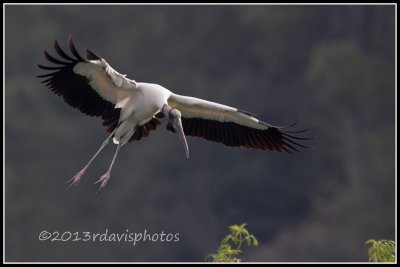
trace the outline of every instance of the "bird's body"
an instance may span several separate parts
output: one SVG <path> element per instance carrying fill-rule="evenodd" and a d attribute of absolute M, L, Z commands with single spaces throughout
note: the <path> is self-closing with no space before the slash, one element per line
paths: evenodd
<path fill-rule="evenodd" d="M 37 65 L 42 69 L 56 71 L 37 77 L 46 78 L 43 82 L 55 93 L 62 96 L 67 103 L 73 107 L 88 115 L 101 117 L 110 135 L 87 165 L 74 177 L 69 181 L 70 186 L 77 185 L 86 169 L 98 154 L 108 143 L 111 138 L 118 147 L 108 172 L 99 179 L 102 184 L 99 191 L 103 190 L 109 179 L 111 170 L 120 147 L 127 143 L 148 136 L 150 131 L 155 130 L 160 123 L 159 119 L 166 117 L 169 121 L 166 129 L 178 134 L 184 146 L 187 157 L 190 157 L 185 135 L 200 137 L 212 141 L 222 143 L 228 146 L 277 151 L 291 152 L 290 150 L 298 151 L 296 146 L 306 147 L 293 140 L 305 140 L 310 139 L 292 136 L 302 131 L 288 131 L 284 128 L 270 125 L 255 118 L 255 114 L 232 107 L 198 98 L 178 95 L 158 84 L 139 82 L 130 79 L 116 71 L 103 59 L 86 49 L 86 59 L 82 58 L 76 50 L 70 37 L 67 42 L 74 57 L 67 55 L 54 40 L 54 47 L 57 53 L 61 56 L 62 60 L 57 59 L 44 52 L 46 59 L 59 66 L 51 67 Z"/>
<path fill-rule="evenodd" d="M 131 93 L 127 100 L 123 100 L 120 102 L 121 112 L 120 120 L 122 122 L 115 132 L 113 140 L 117 144 L 122 136 L 126 135 L 133 127 L 137 125 L 141 126 L 146 124 L 153 118 L 156 113 L 160 112 L 164 104 L 167 103 L 167 98 L 172 93 L 160 85 L 147 83 L 137 83 L 137 87 L 129 93 Z"/>

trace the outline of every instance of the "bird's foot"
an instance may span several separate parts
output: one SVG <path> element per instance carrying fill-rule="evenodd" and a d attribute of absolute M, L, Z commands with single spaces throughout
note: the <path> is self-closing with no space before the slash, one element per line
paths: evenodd
<path fill-rule="evenodd" d="M 100 178 L 97 182 L 94 183 L 96 184 L 101 182 L 101 185 L 97 192 L 97 194 L 102 193 L 105 187 L 108 182 L 108 181 L 110 178 L 110 173 L 109 171 L 107 172 L 103 175 Z"/>
<path fill-rule="evenodd" d="M 86 166 L 71 179 L 66 182 L 66 185 L 68 185 L 67 190 L 68 191 L 70 190 L 72 186 L 77 186 L 80 180 L 84 174 L 87 168 L 87 166 Z"/>

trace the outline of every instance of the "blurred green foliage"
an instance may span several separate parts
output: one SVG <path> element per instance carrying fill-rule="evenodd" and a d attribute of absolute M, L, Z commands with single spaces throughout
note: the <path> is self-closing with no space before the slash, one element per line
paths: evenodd
<path fill-rule="evenodd" d="M 237 258 L 242 252 L 241 248 L 243 243 L 247 243 L 248 247 L 253 243 L 254 246 L 258 246 L 258 242 L 254 235 L 249 233 L 245 226 L 248 224 L 244 223 L 240 225 L 235 225 L 229 226 L 230 232 L 226 237 L 224 237 L 216 253 L 215 254 L 211 254 L 206 257 L 206 261 L 219 262 L 239 262 L 243 260 Z"/>
<path fill-rule="evenodd" d="M 365 244 L 371 244 L 371 247 L 368 249 L 369 259 L 370 262 L 395 262 L 396 258 L 395 259 L 396 249 L 396 242 L 391 240 L 381 240 L 377 241 L 373 239 L 371 239 L 367 241 L 366 240 Z"/>

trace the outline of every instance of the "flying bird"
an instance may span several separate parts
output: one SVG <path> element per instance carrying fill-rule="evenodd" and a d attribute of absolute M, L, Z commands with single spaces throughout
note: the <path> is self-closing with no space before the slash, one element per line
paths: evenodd
<path fill-rule="evenodd" d="M 292 153 L 300 147 L 309 148 L 298 141 L 311 139 L 297 136 L 301 131 L 289 131 L 287 127 L 277 127 L 256 119 L 254 114 L 240 109 L 193 97 L 178 95 L 158 84 L 141 82 L 130 79 L 115 70 L 103 59 L 86 48 L 86 58 L 81 57 L 74 45 L 71 36 L 68 39 L 68 46 L 72 55 L 65 53 L 54 39 L 54 49 L 60 58 L 55 58 L 44 50 L 44 57 L 56 65 L 50 66 L 45 66 L 38 64 L 38 68 L 52 72 L 36 77 L 45 78 L 42 82 L 56 94 L 63 97 L 66 103 L 89 116 L 101 117 L 109 135 L 85 167 L 67 182 L 67 190 L 79 183 L 86 170 L 99 153 L 107 146 L 111 139 L 117 146 L 114 156 L 108 170 L 96 183 L 101 183 L 97 193 L 102 192 L 109 180 L 112 168 L 121 146 L 147 136 L 161 124 L 159 120 L 166 117 L 168 121 L 166 129 L 177 134 L 184 147 L 186 157 L 189 158 L 189 150 L 185 135 L 199 137 L 230 146 Z"/>

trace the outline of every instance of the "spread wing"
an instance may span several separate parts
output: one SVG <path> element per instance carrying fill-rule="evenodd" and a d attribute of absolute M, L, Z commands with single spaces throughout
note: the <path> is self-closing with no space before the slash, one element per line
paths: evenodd
<path fill-rule="evenodd" d="M 133 96 L 128 91 L 135 90 L 137 85 L 135 81 L 127 78 L 113 69 L 105 60 L 99 57 L 92 52 L 86 49 L 86 59 L 82 58 L 75 47 L 70 36 L 67 43 L 72 56 L 63 51 L 56 40 L 54 40 L 54 48 L 60 59 L 55 58 L 44 50 L 44 57 L 56 66 L 46 66 L 38 64 L 38 68 L 52 72 L 37 76 L 37 77 L 45 79 L 41 82 L 47 86 L 56 94 L 63 97 L 66 103 L 85 114 L 90 116 L 101 117 L 103 124 L 106 128 L 107 132 L 112 132 L 118 124 L 120 113 L 120 108 Z M 149 131 L 154 130 L 156 126 L 160 124 L 156 118 L 154 118 L 146 124 L 140 127 L 130 141 L 138 140 L 142 137 L 146 137 Z"/>
<path fill-rule="evenodd" d="M 288 152 L 297 151 L 299 147 L 308 148 L 298 142 L 300 140 L 309 140 L 310 138 L 299 137 L 294 135 L 305 131 L 288 131 L 287 128 L 272 126 L 255 118 L 254 114 L 228 106 L 192 97 L 189 97 L 172 94 L 168 100 L 168 104 L 172 107 L 178 109 L 182 115 L 182 124 L 185 135 L 199 137 L 233 147 L 244 147 L 246 148 Z M 168 123 L 167 129 L 174 132 L 173 127 Z"/>

